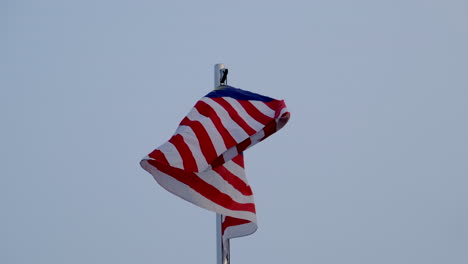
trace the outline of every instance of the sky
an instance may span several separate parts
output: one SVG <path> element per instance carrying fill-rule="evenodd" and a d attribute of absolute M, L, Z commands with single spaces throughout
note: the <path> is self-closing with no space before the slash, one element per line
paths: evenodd
<path fill-rule="evenodd" d="M 2 0 L 0 8 L 0 264 L 147 263 L 215 263 L 215 214 L 197 207 L 165 191 L 139 165 L 140 159 L 171 137 L 180 121 L 197 100 L 213 89 L 213 65 L 223 62 L 229 70 L 228 84 L 286 101 L 291 114 L 291 120 L 281 131 L 246 152 L 246 172 L 255 195 L 259 230 L 254 235 L 231 240 L 232 263 L 409 264 L 468 264 L 468 2 L 463 0 L 325 1 L 111 1 L 107 0 L 53 1 Z"/>

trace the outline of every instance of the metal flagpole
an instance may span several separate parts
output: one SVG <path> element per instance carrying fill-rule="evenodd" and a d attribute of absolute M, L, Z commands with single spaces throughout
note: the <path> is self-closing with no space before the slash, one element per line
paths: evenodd
<path fill-rule="evenodd" d="M 229 240 L 226 241 L 226 245 L 223 245 L 222 232 L 222 221 L 223 215 L 219 214 L 216 214 L 216 234 L 217 256 L 217 264 L 230 264 L 230 249 Z M 215 64 L 214 71 L 214 89 L 218 88 L 221 83 L 221 79 L 226 80 L 227 70 L 223 64 Z"/>

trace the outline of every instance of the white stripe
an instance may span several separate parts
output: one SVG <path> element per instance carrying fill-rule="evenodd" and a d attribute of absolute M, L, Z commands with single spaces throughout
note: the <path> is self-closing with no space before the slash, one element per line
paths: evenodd
<path fill-rule="evenodd" d="M 253 104 L 257 109 L 265 115 L 269 117 L 274 118 L 275 114 L 275 111 L 268 107 L 265 103 L 260 101 L 250 100 L 249 102 Z"/>
<path fill-rule="evenodd" d="M 168 162 L 171 167 L 179 168 L 180 169 L 184 169 L 183 162 L 183 161 L 177 149 L 173 144 L 169 142 L 166 142 L 158 148 L 164 155 Z"/>
<path fill-rule="evenodd" d="M 224 232 L 223 237 L 224 240 L 233 238 L 238 237 L 246 236 L 251 234 L 255 232 L 257 229 L 257 224 L 253 222 L 248 223 L 239 225 L 235 225 L 227 227 Z"/>
<path fill-rule="evenodd" d="M 214 147 L 217 154 L 219 157 L 226 149 L 226 145 L 225 147 L 224 141 L 221 135 L 210 118 L 207 117 L 202 115 L 198 112 L 196 108 L 193 108 L 187 116 L 188 119 L 192 121 L 199 121 L 203 127 L 204 127 L 208 134 Z"/>
<path fill-rule="evenodd" d="M 235 140 L 238 144 L 244 140 L 250 136 L 233 120 L 231 118 L 226 110 L 220 105 L 216 102 L 210 98 L 206 97 L 205 97 L 200 100 L 206 103 L 213 108 L 216 113 L 220 119 L 223 125 Z"/>
<path fill-rule="evenodd" d="M 236 163 L 231 160 L 222 165 L 228 170 L 228 171 L 235 175 L 239 178 L 247 185 L 249 185 L 247 180 L 245 172 L 245 168 L 244 168 L 240 166 Z"/>
<path fill-rule="evenodd" d="M 237 152 L 237 148 L 238 147 L 234 146 L 232 147 L 225 152 L 223 154 L 223 158 L 225 162 L 230 160 L 237 156 L 238 154 L 239 156 L 238 150 Z"/>
<path fill-rule="evenodd" d="M 263 129 L 261 130 L 255 134 L 251 136 L 251 142 L 252 142 L 250 146 L 249 147 L 254 145 L 259 142 L 260 142 L 260 140 L 264 137 L 265 133 Z"/>
<path fill-rule="evenodd" d="M 189 148 L 192 154 L 192 155 L 196 162 L 198 169 L 199 172 L 205 170 L 208 166 L 206 159 L 201 150 L 199 141 L 191 127 L 183 125 L 182 125 L 177 128 L 176 133 L 176 134 L 180 134 Z"/>
<path fill-rule="evenodd" d="M 286 107 L 284 107 L 281 111 L 279 117 L 278 115 L 277 122 L 276 131 L 280 130 L 287 122 L 289 118 L 287 119 L 281 120 L 281 118 L 283 115 L 284 114 L 288 111 Z"/>
<path fill-rule="evenodd" d="M 178 181 L 172 177 L 160 171 L 156 168 L 150 164 L 149 164 L 147 160 L 142 160 L 140 164 L 147 171 L 151 174 L 160 185 L 170 192 L 182 198 L 183 199 L 203 208 L 213 211 L 217 213 L 237 218 L 244 219 L 254 222 L 256 222 L 256 216 L 254 213 L 246 211 L 236 211 L 227 209 L 209 200 L 205 197 L 195 191 L 187 185 Z"/>
<path fill-rule="evenodd" d="M 230 184 L 226 181 L 216 172 L 212 170 L 208 170 L 200 173 L 196 173 L 202 180 L 211 185 L 223 193 L 224 193 L 231 197 L 235 201 L 239 203 L 254 203 L 253 195 L 247 196 L 243 194 L 236 189 Z"/>
<path fill-rule="evenodd" d="M 156 160 L 153 158 L 149 157 L 149 155 L 146 156 L 142 159 L 145 160 Z"/>
<path fill-rule="evenodd" d="M 289 110 L 285 107 L 283 107 L 280 112 L 279 117 L 278 115 L 278 119 L 285 113 Z"/>
<path fill-rule="evenodd" d="M 237 112 L 244 121 L 252 128 L 256 131 L 257 131 L 261 130 L 264 126 L 264 125 L 256 120 L 251 116 L 247 113 L 243 106 L 236 100 L 232 98 L 228 97 L 223 97 Z"/>

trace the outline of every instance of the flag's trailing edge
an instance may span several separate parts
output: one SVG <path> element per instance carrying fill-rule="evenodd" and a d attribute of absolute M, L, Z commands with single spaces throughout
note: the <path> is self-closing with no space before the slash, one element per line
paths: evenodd
<path fill-rule="evenodd" d="M 245 176 L 243 151 L 268 137 L 283 127 L 289 119 L 290 115 L 283 100 L 278 100 L 243 90 L 224 85 L 214 90 L 198 101 L 189 113 L 181 122 L 174 135 L 165 143 L 153 151 L 140 162 L 141 166 L 152 175 L 159 184 L 170 192 L 196 205 L 223 215 L 222 231 L 223 240 L 252 234 L 257 229 L 254 199 L 252 191 Z"/>

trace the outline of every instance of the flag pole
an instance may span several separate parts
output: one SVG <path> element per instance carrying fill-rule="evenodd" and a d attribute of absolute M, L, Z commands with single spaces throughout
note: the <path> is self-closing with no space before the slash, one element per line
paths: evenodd
<path fill-rule="evenodd" d="M 216 264 L 230 264 L 230 249 L 229 240 L 226 241 L 226 245 L 223 245 L 222 232 L 222 220 L 223 216 L 220 214 L 216 214 L 216 240 L 217 256 L 217 260 Z M 218 88 L 221 84 L 221 80 L 224 74 L 224 80 L 227 74 L 227 70 L 224 65 L 220 63 L 215 65 L 214 70 L 214 89 Z"/>

